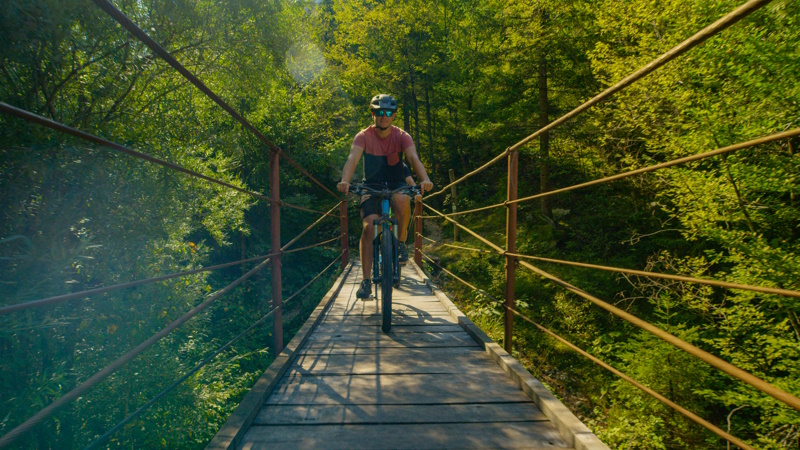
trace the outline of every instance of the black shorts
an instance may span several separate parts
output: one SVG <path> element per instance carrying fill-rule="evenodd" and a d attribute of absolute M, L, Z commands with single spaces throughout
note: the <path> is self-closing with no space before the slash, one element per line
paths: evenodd
<path fill-rule="evenodd" d="M 363 219 L 370 215 L 376 215 L 380 216 L 382 212 L 381 203 L 380 197 L 374 195 L 362 201 L 360 206 L 361 210 L 361 218 Z M 401 187 L 406 186 L 406 182 L 389 182 L 387 184 L 389 189 L 392 190 L 397 189 Z"/>

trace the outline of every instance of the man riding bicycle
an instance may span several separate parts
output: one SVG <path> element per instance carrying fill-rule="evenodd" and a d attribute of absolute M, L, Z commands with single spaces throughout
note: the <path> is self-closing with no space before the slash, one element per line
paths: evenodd
<path fill-rule="evenodd" d="M 365 185 L 376 189 L 387 187 L 393 190 L 406 184 L 402 158 L 403 154 L 421 180 L 420 187 L 422 192 L 431 190 L 433 186 L 420 160 L 411 136 L 401 129 L 392 125 L 397 111 L 397 102 L 391 95 L 379 94 L 372 98 L 370 105 L 371 114 L 374 124 L 359 132 L 355 137 L 347 160 L 343 169 L 341 181 L 337 185 L 338 191 L 347 193 L 356 167 L 363 153 L 364 161 Z M 372 246 L 374 235 L 373 223 L 381 213 L 380 199 L 376 197 L 364 196 L 361 200 L 362 234 L 360 241 L 360 256 L 363 274 L 363 280 L 357 293 L 357 298 L 369 298 L 371 291 L 371 274 L 373 261 Z M 411 216 L 409 195 L 395 194 L 392 200 L 393 208 L 399 222 L 398 239 L 398 257 L 401 262 L 408 261 L 408 254 L 405 244 L 408 226 Z"/>

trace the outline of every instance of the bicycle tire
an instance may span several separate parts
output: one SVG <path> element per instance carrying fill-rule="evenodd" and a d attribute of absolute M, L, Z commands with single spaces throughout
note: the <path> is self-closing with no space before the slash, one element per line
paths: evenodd
<path fill-rule="evenodd" d="M 382 332 L 387 333 L 391 330 L 393 270 L 393 236 L 388 223 L 383 223 L 381 235 L 381 273 L 382 279 L 381 283 L 382 297 Z"/>

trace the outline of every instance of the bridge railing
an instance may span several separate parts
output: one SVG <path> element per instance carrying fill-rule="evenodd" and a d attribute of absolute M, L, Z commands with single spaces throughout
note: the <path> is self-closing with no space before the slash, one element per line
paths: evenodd
<path fill-rule="evenodd" d="M 684 351 L 737 379 L 746 383 L 800 412 L 800 399 L 751 374 L 746 371 L 604 301 L 526 261 L 531 260 L 627 274 L 684 281 L 730 289 L 741 289 L 800 298 L 800 291 L 745 285 L 712 280 L 633 270 L 519 254 L 516 248 L 517 220 L 517 208 L 520 203 L 603 184 L 624 178 L 729 153 L 763 144 L 800 136 L 800 128 L 770 135 L 718 149 L 567 187 L 520 198 L 517 193 L 518 171 L 518 152 L 522 146 L 576 117 L 590 108 L 637 81 L 767 4 L 770 0 L 750 0 L 596 96 L 511 146 L 488 162 L 447 185 L 440 190 L 425 197 L 425 201 L 446 192 L 452 187 L 502 161 L 507 161 L 507 198 L 505 202 L 474 209 L 445 214 L 425 203 L 424 207 L 431 211 L 433 215 L 422 215 L 423 204 L 417 203 L 415 210 L 415 262 L 421 266 L 423 258 L 457 280 L 504 309 L 504 347 L 511 354 L 514 329 L 514 316 L 519 317 L 692 420 L 731 443 L 745 449 L 753 449 L 750 445 L 735 437 L 619 371 L 521 313 L 515 306 L 515 270 L 519 266 L 531 271 Z M 438 264 L 422 250 L 422 240 L 433 241 L 422 236 L 424 219 L 444 219 L 466 232 L 491 250 L 483 250 L 439 242 L 437 244 L 465 251 L 497 254 L 505 257 L 505 298 L 502 302 L 490 297 L 487 293 Z M 453 218 L 502 207 L 507 209 L 506 245 L 503 249 Z"/>
<path fill-rule="evenodd" d="M 266 255 L 145 279 L 0 307 L 0 315 L 47 306 L 109 292 L 254 262 L 260 262 L 236 280 L 209 296 L 205 300 L 50 404 L 0 438 L 0 448 L 7 446 L 48 418 L 59 408 L 75 400 L 221 298 L 248 279 L 266 267 L 271 266 L 272 308 L 238 335 L 209 355 L 185 374 L 89 445 L 91 449 L 103 444 L 128 423 L 259 325 L 272 316 L 273 334 L 272 348 L 276 355 L 283 349 L 283 325 L 282 312 L 285 305 L 303 292 L 324 274 L 338 263 L 343 270 L 349 261 L 348 248 L 347 212 L 346 203 L 336 194 L 268 139 L 120 11 L 106 0 L 95 0 L 96 4 L 239 122 L 270 148 L 270 196 L 264 195 L 151 156 L 116 143 L 5 103 L 0 102 L 0 112 L 119 151 L 123 153 L 253 197 L 268 204 L 270 208 L 270 228 L 272 252 Z M 307 283 L 286 299 L 282 299 L 282 276 L 281 265 L 282 255 L 307 250 L 338 241 L 341 247 L 339 255 Z M 285 202 L 280 199 L 280 158 L 336 199 L 337 203 L 328 211 L 319 211 Z M 319 218 L 285 244 L 281 245 L 280 207 L 318 214 Z M 341 234 L 333 238 L 304 247 L 289 249 L 304 236 L 327 219 L 340 217 Z"/>

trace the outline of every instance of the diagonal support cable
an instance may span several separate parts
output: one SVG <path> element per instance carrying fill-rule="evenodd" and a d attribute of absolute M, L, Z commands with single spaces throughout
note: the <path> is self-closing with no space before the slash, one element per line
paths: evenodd
<path fill-rule="evenodd" d="M 454 278 L 495 303 L 505 308 L 524 320 L 530 323 L 542 331 L 580 354 L 595 363 L 616 375 L 649 395 L 653 397 L 724 439 L 743 449 L 750 450 L 755 450 L 746 443 L 724 431 L 688 410 L 673 402 L 662 395 L 635 380 L 596 357 L 583 350 L 545 327 L 537 323 L 517 310 L 509 307 L 502 302 L 493 298 L 478 288 L 462 279 L 435 262 L 433 259 L 423 253 L 428 260 L 437 267 Z"/>
<path fill-rule="evenodd" d="M 44 117 L 10 105 L 0 101 L 0 112 L 15 116 L 24 120 L 35 123 L 70 135 L 111 148 L 143 160 L 214 183 L 263 200 L 270 203 L 270 199 L 262 194 L 244 189 L 229 183 L 209 177 L 198 172 L 187 169 L 183 167 L 128 148 L 119 144 L 108 140 L 76 129 Z"/>
<path fill-rule="evenodd" d="M 320 182 L 312 175 L 288 156 L 276 145 L 268 139 L 243 117 L 217 95 L 193 74 L 176 60 L 171 54 L 148 35 L 123 13 L 107 0 L 93 0 L 99 7 L 148 47 L 157 55 L 163 59 L 190 82 L 250 131 L 273 151 L 312 181 L 334 197 L 339 198 L 339 196 Z"/>
<path fill-rule="evenodd" d="M 554 195 L 610 182 L 628 177 L 700 160 L 737 151 L 743 149 L 800 136 L 800 128 L 797 128 L 766 136 L 699 154 L 689 156 L 658 164 L 653 165 L 571 186 L 513 200 L 474 209 L 444 214 L 448 217 L 452 217 L 469 214 L 534 200 Z"/>
<path fill-rule="evenodd" d="M 568 113 L 513 145 L 506 151 L 513 151 L 518 149 L 535 138 L 557 127 L 585 111 L 619 91 L 620 91 L 691 49 L 699 45 L 765 5 L 769 4 L 773 0 L 750 0 L 711 24 L 696 33 L 660 56 L 591 99 L 585 102 Z"/>
<path fill-rule="evenodd" d="M 121 367 L 129 362 L 174 330 L 209 306 L 218 299 L 262 269 L 270 262 L 271 258 L 264 261 L 233 282 L 210 297 L 134 348 L 61 397 L 45 407 L 33 416 L 0 438 L 0 448 L 7 446 L 40 422 L 51 415 L 60 407 L 78 398 L 85 392 L 109 376 Z"/>
<path fill-rule="evenodd" d="M 326 218 L 329 216 L 338 217 L 330 214 L 333 211 L 338 208 L 341 203 L 337 204 L 332 208 L 324 215 L 300 233 L 294 238 L 283 246 L 281 247 L 281 251 L 285 251 L 285 250 L 296 242 L 303 236 L 309 232 Z"/>
<path fill-rule="evenodd" d="M 562 260 L 540 257 L 511 253 L 505 253 L 505 255 L 524 259 L 528 259 L 557 264 L 607 271 L 632 275 L 695 283 L 729 289 L 736 289 L 800 298 L 800 291 L 749 285 L 712 280 L 683 276 L 628 269 Z"/>
<path fill-rule="evenodd" d="M 516 151 L 532 140 L 572 119 L 607 98 L 620 91 L 691 49 L 701 44 L 711 37 L 719 33 L 760 8 L 771 2 L 773 0 L 750 0 L 682 42 L 657 58 L 594 97 L 580 105 L 571 111 L 508 148 L 504 152 L 474 171 L 451 183 L 435 193 L 428 195 L 428 198 L 444 193 L 450 187 L 463 181 L 467 178 L 481 172 L 507 155 L 510 151 Z"/>
<path fill-rule="evenodd" d="M 233 262 L 212 266 L 146 279 L 138 280 L 126 283 L 68 294 L 12 305 L 0 308 L 0 315 L 2 315 L 21 310 L 40 307 L 65 301 L 113 291 L 167 280 L 203 272 L 216 270 L 232 266 L 260 260 L 278 255 L 280 253 L 272 253 L 272 254 L 255 257 Z"/>
<path fill-rule="evenodd" d="M 795 128 L 790 130 L 770 135 L 710 151 L 642 168 L 564 188 L 546 192 L 531 196 L 517 199 L 497 206 L 501 206 L 508 204 L 519 203 L 578 189 L 605 183 L 616 180 L 640 174 L 699 160 L 736 151 L 739 150 L 794 137 L 800 136 L 800 128 Z"/>
<path fill-rule="evenodd" d="M 483 250 L 444 243 L 439 243 L 441 246 L 478 253 L 486 253 L 497 255 L 511 256 L 522 259 L 528 259 L 556 264 L 600 270 L 631 275 L 673 280 L 678 281 L 694 283 L 728 289 L 737 289 L 791 297 L 800 298 L 800 291 L 749 285 L 677 275 L 668 274 L 592 264 L 527 255 L 514 253 Z M 435 243 L 437 241 L 429 240 Z"/>
<path fill-rule="evenodd" d="M 25 110 L 0 102 L 0 112 L 8 114 L 55 130 L 70 135 L 111 148 L 137 158 L 214 183 L 263 200 L 270 204 L 271 200 L 262 194 L 244 189 L 224 181 L 218 180 L 189 169 L 183 167 L 128 148 L 112 141 L 87 133 Z M 319 211 L 279 201 L 280 206 L 320 214 L 326 214 Z"/>
<path fill-rule="evenodd" d="M 85 450 L 94 449 L 106 442 L 112 436 L 141 413 L 157 402 L 161 398 L 178 386 L 210 362 L 218 355 L 224 351 L 267 319 L 277 310 L 283 307 L 283 304 L 271 310 L 227 343 L 218 349 L 177 380 L 135 411 L 122 420 L 114 427 L 87 446 Z M 284 301 L 284 305 L 302 292 L 338 261 L 341 254 L 316 276 L 294 294 Z"/>
<path fill-rule="evenodd" d="M 342 235 L 337 236 L 337 237 L 324 241 L 311 245 L 307 246 L 286 251 L 283 252 L 283 254 L 287 254 L 291 253 L 298 252 L 313 248 L 322 246 L 329 243 L 334 242 L 341 239 Z"/>
<path fill-rule="evenodd" d="M 601 360 L 580 348 L 543 326 L 522 314 L 515 309 L 505 307 L 516 315 L 588 359 L 626 381 L 651 396 L 722 438 L 742 449 L 749 450 L 754 450 L 754 448 L 737 438 L 724 431 L 688 410 L 668 399 L 659 393 L 651 389 Z"/>
<path fill-rule="evenodd" d="M 506 149 L 505 151 L 488 162 L 478 168 L 456 180 L 447 185 L 440 190 L 432 194 L 428 194 L 425 198 L 428 199 L 434 196 L 441 194 L 445 192 L 451 187 L 462 182 L 471 177 L 484 171 L 494 164 L 500 161 L 509 154 L 509 149 Z"/>
<path fill-rule="evenodd" d="M 645 330 L 676 347 L 702 360 L 712 366 L 778 400 L 800 411 L 800 399 L 795 396 L 776 387 L 760 378 L 729 363 L 649 323 L 599 299 L 572 285 L 567 282 L 524 261 L 519 261 L 519 264 L 548 280 L 587 300 L 636 326 Z M 503 249 L 464 226 L 440 212 L 425 204 L 428 209 L 469 233 L 501 254 L 505 253 Z"/>

